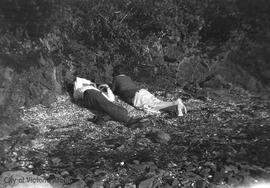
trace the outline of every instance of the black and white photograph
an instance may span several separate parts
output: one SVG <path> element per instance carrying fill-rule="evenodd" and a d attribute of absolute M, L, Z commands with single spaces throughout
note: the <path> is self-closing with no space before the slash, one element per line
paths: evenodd
<path fill-rule="evenodd" d="M 0 0 L 0 188 L 270 188 L 270 0 Z"/>

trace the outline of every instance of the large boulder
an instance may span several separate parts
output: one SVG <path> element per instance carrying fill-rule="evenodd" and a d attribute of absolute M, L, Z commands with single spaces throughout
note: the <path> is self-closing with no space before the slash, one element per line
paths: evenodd
<path fill-rule="evenodd" d="M 265 58 L 263 62 L 260 58 L 265 55 L 255 55 L 257 54 L 249 55 L 245 54 L 242 50 L 236 50 L 238 51 L 233 51 L 226 53 L 224 60 L 216 63 L 214 71 L 218 75 L 224 80 L 233 84 L 241 86 L 246 89 L 250 91 L 257 92 L 262 92 L 266 91 L 270 89 L 270 81 L 267 75 L 270 70 L 270 66 L 266 62 L 269 61 Z"/>
<path fill-rule="evenodd" d="M 208 67 L 201 64 L 197 57 L 193 56 L 191 57 L 183 58 L 179 63 L 175 65 L 177 67 L 175 67 L 177 71 L 176 75 L 177 83 L 182 86 L 184 86 L 190 83 L 197 82 L 201 82 L 205 80 L 207 76 L 209 76 L 211 72 L 210 71 Z"/>
<path fill-rule="evenodd" d="M 263 92 L 270 89 L 270 66 L 269 62 L 270 58 L 270 48 L 269 44 L 259 44 L 247 47 L 243 45 L 231 50 L 224 51 L 224 49 L 216 46 L 205 46 L 206 53 L 203 55 L 196 55 L 196 49 L 184 49 L 181 45 L 181 40 L 177 37 L 172 38 L 172 37 L 162 43 L 161 39 L 153 38 L 150 40 L 155 41 L 145 47 L 144 55 L 147 59 L 148 64 L 142 65 L 133 70 L 136 80 L 143 81 L 147 81 L 149 80 L 165 86 L 175 84 L 185 87 L 195 83 L 197 85 L 201 87 L 219 88 L 226 87 L 231 83 L 242 87 L 248 90 L 256 92 Z"/>

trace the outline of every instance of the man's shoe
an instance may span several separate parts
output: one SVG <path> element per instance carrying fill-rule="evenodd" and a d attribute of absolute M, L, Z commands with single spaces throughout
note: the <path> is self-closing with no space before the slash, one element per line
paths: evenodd
<path fill-rule="evenodd" d="M 100 116 L 96 115 L 91 119 L 90 120 L 91 122 L 95 124 L 100 125 L 104 124 L 106 121 L 104 120 L 105 119 Z"/>
<path fill-rule="evenodd" d="M 151 122 L 149 119 L 145 118 L 131 118 L 126 124 L 127 127 L 132 129 L 141 128 L 139 129 L 144 128 L 152 123 Z"/>

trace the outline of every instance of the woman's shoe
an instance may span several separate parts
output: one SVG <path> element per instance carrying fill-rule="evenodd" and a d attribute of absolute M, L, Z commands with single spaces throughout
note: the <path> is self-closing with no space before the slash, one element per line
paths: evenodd
<path fill-rule="evenodd" d="M 187 113 L 187 110 L 181 99 L 177 99 L 177 106 L 178 112 L 178 116 L 182 116 Z"/>

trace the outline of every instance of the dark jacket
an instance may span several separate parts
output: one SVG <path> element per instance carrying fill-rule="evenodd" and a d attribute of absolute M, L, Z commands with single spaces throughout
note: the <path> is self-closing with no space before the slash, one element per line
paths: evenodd
<path fill-rule="evenodd" d="M 119 75 L 114 77 L 112 87 L 112 91 L 117 95 L 124 101 L 129 104 L 133 105 L 133 102 L 136 92 L 139 91 L 140 88 L 135 84 L 129 76 L 123 75 Z"/>

